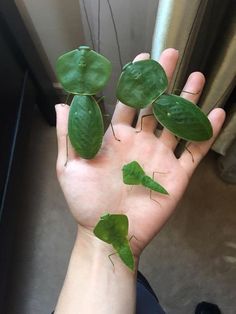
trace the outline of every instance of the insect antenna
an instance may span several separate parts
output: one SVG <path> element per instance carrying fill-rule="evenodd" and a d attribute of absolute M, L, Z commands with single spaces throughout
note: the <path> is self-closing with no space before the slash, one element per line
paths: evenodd
<path fill-rule="evenodd" d="M 116 40 L 118 51 L 119 61 L 121 70 L 122 72 L 123 64 L 121 55 L 121 51 L 118 37 L 118 32 L 117 30 L 115 21 L 113 11 L 109 0 L 107 0 L 107 4 L 108 4 L 112 20 L 115 34 Z"/>
<path fill-rule="evenodd" d="M 85 0 L 82 0 L 84 11 L 86 19 L 87 24 L 89 29 L 90 38 L 92 45 L 93 50 L 95 50 L 95 46 L 93 37 L 92 32 L 91 26 L 89 21 L 87 9 L 85 4 Z"/>
<path fill-rule="evenodd" d="M 147 115 L 143 115 L 141 118 L 141 123 L 140 130 L 136 130 L 136 133 L 140 133 L 142 131 L 143 127 L 143 119 L 147 117 L 154 116 L 154 114 L 145 114 Z"/>
<path fill-rule="evenodd" d="M 100 53 L 100 9 L 101 5 L 100 0 L 98 0 L 98 25 L 97 29 L 98 28 L 97 43 L 98 48 L 96 49 L 98 49 L 98 53 Z"/>

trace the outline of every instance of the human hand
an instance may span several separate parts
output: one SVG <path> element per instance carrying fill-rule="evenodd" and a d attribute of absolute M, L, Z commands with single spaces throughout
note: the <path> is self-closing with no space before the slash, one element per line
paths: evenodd
<path fill-rule="evenodd" d="M 112 120 L 116 136 L 120 141 L 115 140 L 110 126 L 106 132 L 101 150 L 93 160 L 84 160 L 78 156 L 70 145 L 68 151 L 68 163 L 64 167 L 67 156 L 67 124 L 69 109 L 67 105 L 56 105 L 57 119 L 58 151 L 57 172 L 59 181 L 70 209 L 80 227 L 89 232 L 93 238 L 92 230 L 104 212 L 126 214 L 129 219 L 129 236 L 135 235 L 135 239 L 130 242 L 134 255 L 138 258 L 144 248 L 158 232 L 173 212 L 185 190 L 192 174 L 201 160 L 208 151 L 222 126 L 225 117 L 223 109 L 215 109 L 210 113 L 209 118 L 212 124 L 214 135 L 209 141 L 198 143 L 191 143 L 188 147 L 192 155 L 186 150 L 178 160 L 174 154 L 177 143 L 175 136 L 165 129 L 157 139 L 154 133 L 156 126 L 156 121 L 154 117 L 148 117 L 144 121 L 142 130 L 139 134 L 135 131 L 140 129 L 140 117 L 144 114 L 150 113 L 150 108 L 141 109 L 136 127 L 131 127 L 137 111 L 118 102 Z M 122 166 L 136 159 L 150 177 L 153 172 L 161 172 L 154 177 L 169 192 L 169 196 L 153 192 L 152 196 L 156 201 L 150 199 L 148 190 L 141 186 L 130 187 L 124 184 L 122 178 Z M 182 96 L 194 102 L 198 100 L 204 85 L 204 77 L 200 72 L 194 72 L 187 80 L 184 90 L 197 94 L 189 94 L 183 93 Z M 170 82 L 178 59 L 178 52 L 173 49 L 167 49 L 162 54 L 159 61 L 165 70 Z M 135 60 L 147 59 L 149 54 L 140 54 Z"/>

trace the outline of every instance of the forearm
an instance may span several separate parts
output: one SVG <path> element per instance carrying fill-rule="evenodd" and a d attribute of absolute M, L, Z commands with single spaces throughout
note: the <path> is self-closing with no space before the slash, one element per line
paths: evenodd
<path fill-rule="evenodd" d="M 121 261 L 116 254 L 111 257 L 114 263 L 114 267 L 108 257 L 114 251 L 111 246 L 101 241 L 82 228 L 79 228 L 64 284 L 56 307 L 55 314 L 73 314 L 94 313 L 99 314 L 114 313 L 132 314 L 135 312 L 136 294 L 136 273 L 132 273 Z"/>

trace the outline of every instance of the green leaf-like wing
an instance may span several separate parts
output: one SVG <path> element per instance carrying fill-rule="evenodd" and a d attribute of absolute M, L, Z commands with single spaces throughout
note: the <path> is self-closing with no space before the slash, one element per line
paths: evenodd
<path fill-rule="evenodd" d="M 146 175 L 144 177 L 143 175 L 142 182 L 140 183 L 146 187 L 154 191 L 158 192 L 162 194 L 167 194 L 167 195 L 169 194 L 164 187 L 157 182 L 155 181 L 150 177 Z"/>
<path fill-rule="evenodd" d="M 177 136 L 185 140 L 192 141 L 204 141 L 209 139 L 212 137 L 213 133 L 211 124 L 207 117 L 200 109 L 200 108 L 191 102 L 179 96 L 173 95 L 161 95 L 153 104 L 153 112 L 157 120 L 165 127 L 171 132 Z"/>
<path fill-rule="evenodd" d="M 124 67 L 120 77 L 118 83 L 116 94 L 117 98 L 123 103 L 129 106 L 136 108 L 143 108 L 150 104 L 166 90 L 168 85 L 168 81 L 164 70 L 160 64 L 154 60 L 151 59 L 134 62 L 131 62 Z"/>
<path fill-rule="evenodd" d="M 133 161 L 123 166 L 122 170 L 123 174 L 123 182 L 128 185 L 136 185 L 141 184 L 141 180 L 143 176 L 145 173 L 141 166 L 139 165 L 137 161 Z"/>
<path fill-rule="evenodd" d="M 92 96 L 84 96 L 76 95 L 73 99 L 70 107 L 68 125 L 68 134 L 72 145 L 78 154 L 83 158 L 88 159 L 92 159 L 96 155 L 99 150 L 101 146 L 104 132 L 103 120 L 100 108 Z"/>
<path fill-rule="evenodd" d="M 107 214 L 102 216 L 93 231 L 96 236 L 103 241 L 113 245 L 113 246 L 123 241 L 127 238 L 128 232 L 128 219 L 126 215 L 120 214 Z"/>
<path fill-rule="evenodd" d="M 125 238 L 123 242 L 122 240 L 122 244 L 118 245 L 113 245 L 114 248 L 117 252 L 122 261 L 133 271 L 134 269 L 134 257 L 130 247 L 129 241 L 126 239 Z"/>
<path fill-rule="evenodd" d="M 103 89 L 107 82 L 110 76 L 111 72 L 111 62 L 103 56 L 85 46 L 82 46 L 77 49 L 66 53 L 58 58 L 56 65 L 56 70 L 57 76 L 64 89 L 68 92 L 73 94 L 88 95 L 94 95 Z"/>

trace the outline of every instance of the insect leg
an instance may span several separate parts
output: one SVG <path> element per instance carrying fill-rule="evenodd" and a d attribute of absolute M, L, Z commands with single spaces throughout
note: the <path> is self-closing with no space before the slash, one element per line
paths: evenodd
<path fill-rule="evenodd" d="M 192 95 L 196 95 L 200 93 L 200 91 L 196 92 L 192 92 L 184 90 L 178 89 L 174 89 L 173 93 L 179 92 L 184 93 L 191 94 Z"/>
<path fill-rule="evenodd" d="M 200 93 L 200 91 L 196 92 L 191 92 L 183 90 L 182 89 L 182 93 L 187 93 L 192 95 L 196 95 Z"/>
<path fill-rule="evenodd" d="M 72 94 L 68 93 L 65 100 L 65 104 L 68 104 L 69 99 L 71 95 Z"/>
<path fill-rule="evenodd" d="M 188 150 L 188 145 L 186 145 L 185 148 L 191 156 L 192 160 L 193 164 L 194 163 L 194 159 L 193 155 L 189 149 Z"/>
<path fill-rule="evenodd" d="M 115 140 L 120 141 L 121 141 L 121 140 L 117 138 L 115 134 L 114 129 L 112 122 L 110 122 L 111 127 L 113 135 L 115 139 Z"/>
<path fill-rule="evenodd" d="M 114 263 L 111 258 L 112 255 L 116 255 L 118 253 L 115 252 L 110 254 L 109 253 L 108 257 L 113 266 L 114 270 L 115 268 L 115 267 Z"/>
<path fill-rule="evenodd" d="M 140 130 L 136 130 L 136 133 L 140 133 L 142 131 L 143 125 L 143 120 L 145 117 L 154 116 L 154 114 L 145 114 L 147 115 L 143 115 L 141 118 L 141 123 Z"/>
<path fill-rule="evenodd" d="M 96 102 L 99 104 L 99 102 L 103 100 L 104 98 L 105 100 L 105 96 L 101 96 Z"/>
<path fill-rule="evenodd" d="M 154 201 L 161 207 L 161 204 L 156 200 L 152 197 L 152 190 L 150 189 L 149 191 L 150 195 L 150 199 Z"/>
<path fill-rule="evenodd" d="M 155 173 L 162 174 L 167 174 L 170 172 L 160 172 L 154 171 L 152 175 L 152 179 L 155 180 Z M 157 203 L 158 203 L 161 208 L 161 204 L 156 200 L 152 197 L 152 190 L 151 189 L 149 190 L 150 194 L 150 199 L 151 199 Z"/>
<path fill-rule="evenodd" d="M 134 236 L 136 235 L 132 235 L 129 240 L 129 243 L 133 238 L 138 241 L 140 241 Z"/>

